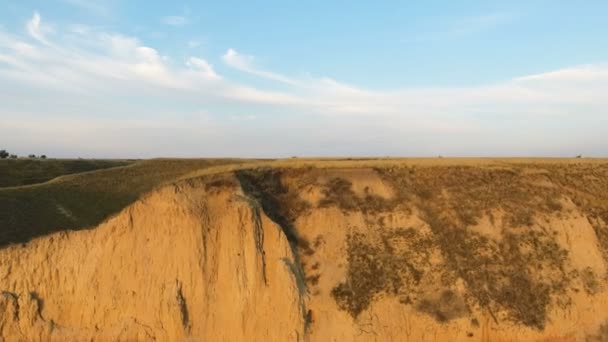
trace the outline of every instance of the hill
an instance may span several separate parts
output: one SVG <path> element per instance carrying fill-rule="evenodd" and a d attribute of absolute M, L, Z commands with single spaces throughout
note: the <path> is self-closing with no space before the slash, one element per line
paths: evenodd
<path fill-rule="evenodd" d="M 133 162 L 125 160 L 101 160 L 79 159 L 0 159 L 0 188 L 28 185 L 45 182 L 54 178 L 65 175 L 127 165 Z"/>
<path fill-rule="evenodd" d="M 215 161 L 218 165 L 185 174 L 183 165 L 161 186 L 157 186 L 96 227 L 80 231 L 60 231 L 0 249 L 0 335 L 6 339 L 181 340 L 290 340 L 533 341 L 605 341 L 608 337 L 608 160 L 460 159 L 384 160 L 286 160 L 266 162 Z M 88 186 L 99 192 L 113 187 L 104 182 Z"/>
<path fill-rule="evenodd" d="M 0 246 L 12 243 L 25 242 L 35 237 L 57 231 L 69 229 L 82 229 L 95 226 L 135 201 L 143 194 L 163 184 L 173 181 L 190 172 L 213 166 L 235 163 L 245 163 L 247 160 L 215 159 L 154 159 L 138 161 L 121 167 L 115 167 L 88 172 L 63 176 L 44 183 L 18 187 L 0 188 Z M 38 168 L 38 179 L 50 179 L 57 168 L 44 166 Z M 82 165 L 92 166 L 124 164 L 124 162 L 102 161 L 89 161 Z M 47 162 L 58 164 L 57 160 L 41 161 L 42 166 Z M 71 165 L 68 160 L 60 165 Z M 24 163 L 20 166 L 24 168 L 31 163 Z M 44 170 L 50 171 L 44 174 Z"/>

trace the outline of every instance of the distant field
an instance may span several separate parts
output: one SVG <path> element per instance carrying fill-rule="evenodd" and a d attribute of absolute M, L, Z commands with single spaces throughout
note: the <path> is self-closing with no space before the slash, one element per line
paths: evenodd
<path fill-rule="evenodd" d="M 139 161 L 123 166 L 64 176 L 45 183 L 16 187 L 0 188 L 0 246 L 11 243 L 24 242 L 38 236 L 65 229 L 82 229 L 94 226 L 116 213 L 136 200 L 143 194 L 162 184 L 172 181 L 188 173 L 213 166 L 247 162 L 246 160 L 224 159 L 154 159 Z M 47 174 L 37 171 L 37 180 L 52 179 L 56 173 L 55 168 L 48 168 L 52 174 Z M 34 170 L 43 170 L 51 161 L 36 160 L 31 164 L 40 163 L 46 166 L 37 165 Z M 8 183 L 4 174 L 0 178 L 4 183 Z M 15 175 L 11 178 L 13 183 L 20 177 Z M 25 173 L 36 173 L 25 170 L 25 165 L 21 165 Z M 105 164 L 96 164 L 110 167 L 111 163 Z"/>
<path fill-rule="evenodd" d="M 7 187 L 27 185 L 45 182 L 54 178 L 65 175 L 127 165 L 133 162 L 125 160 L 98 160 L 78 159 L 74 160 L 60 159 L 2 159 L 0 162 L 0 187 Z"/>

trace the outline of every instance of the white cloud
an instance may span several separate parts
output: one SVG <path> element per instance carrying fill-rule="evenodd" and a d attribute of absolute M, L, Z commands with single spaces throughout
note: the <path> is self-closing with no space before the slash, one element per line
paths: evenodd
<path fill-rule="evenodd" d="M 183 16 L 166 16 L 162 18 L 162 22 L 168 25 L 173 26 L 178 26 L 178 27 L 187 25 L 189 22 L 188 18 L 187 18 Z"/>
<path fill-rule="evenodd" d="M 570 110 L 568 105 L 584 104 L 593 109 L 606 104 L 604 93 L 608 90 L 608 65 L 604 64 L 573 67 L 546 73 L 515 78 L 504 82 L 477 87 L 461 88 L 409 88 L 377 91 L 346 84 L 327 77 L 294 77 L 267 70 L 256 65 L 254 56 L 239 53 L 234 49 L 228 49 L 222 58 L 225 64 L 237 70 L 287 86 L 278 92 L 260 89 L 223 78 L 207 60 L 193 56 L 188 57 L 183 65 L 176 64 L 153 48 L 143 45 L 137 38 L 113 33 L 99 32 L 91 30 L 79 30 L 78 39 L 52 42 L 43 34 L 44 26 L 39 14 L 35 13 L 25 28 L 40 44 L 31 44 L 6 34 L 0 35 L 0 44 L 6 48 L 5 52 L 0 51 L 0 61 L 15 68 L 4 72 L 5 77 L 13 77 L 24 82 L 47 84 L 63 84 L 67 88 L 103 87 L 103 78 L 155 87 L 203 92 L 207 97 L 286 106 L 297 106 L 297 110 L 308 110 L 327 115 L 335 114 L 380 115 L 440 115 L 450 112 L 466 113 L 507 112 L 520 113 L 523 106 L 529 106 L 525 113 L 564 113 Z"/>
<path fill-rule="evenodd" d="M 187 65 L 199 73 L 204 77 L 209 79 L 216 80 L 222 78 L 216 73 L 211 64 L 204 60 L 199 58 L 194 57 L 190 57 L 188 60 Z"/>
<path fill-rule="evenodd" d="M 413 154 L 408 147 L 424 154 L 456 154 L 460 151 L 483 151 L 483 146 L 492 145 L 500 152 L 525 151 L 525 142 L 547 139 L 547 143 L 532 151 L 571 151 L 575 145 L 580 148 L 587 140 L 595 152 L 608 147 L 601 137 L 608 134 L 607 110 L 608 102 L 608 64 L 576 66 L 475 87 L 420 87 L 385 90 L 366 89 L 327 77 L 290 76 L 259 66 L 255 57 L 229 49 L 220 59 L 229 67 L 274 83 L 271 91 L 227 77 L 214 68 L 208 56 L 189 56 L 182 62 L 169 58 L 153 47 L 144 45 L 138 38 L 115 33 L 67 26 L 67 35 L 57 26 L 53 35 L 37 12 L 24 28 L 33 39 L 29 40 L 0 31 L 0 125 L 14 125 L 20 133 L 5 140 L 24 143 L 24 137 L 40 136 L 39 145 L 50 144 L 67 132 L 83 129 L 92 136 L 85 141 L 91 144 L 98 139 L 112 139 L 111 135 L 101 133 L 109 125 L 98 118 L 114 117 L 110 125 L 124 125 L 139 131 L 138 141 L 124 140 L 141 149 L 158 144 L 159 129 L 148 121 L 167 127 L 167 135 L 179 135 L 183 144 L 170 145 L 178 150 L 188 143 L 205 144 L 218 149 L 216 154 L 256 155 L 255 150 L 269 151 L 264 156 L 320 151 L 328 147 L 327 155 L 349 150 L 363 154 L 378 153 Z M 40 126 L 52 121 L 58 111 L 64 116 L 64 133 Z M 213 114 L 212 119 L 191 123 L 191 116 L 202 109 Z M 216 140 L 203 139 L 196 131 L 207 132 L 210 126 Z M 99 152 L 115 148 L 118 155 L 122 150 L 117 146 L 99 146 Z M 37 113 L 25 122 L 19 118 L 24 113 Z M 65 151 L 69 150 L 69 141 L 59 147 Z"/>
<path fill-rule="evenodd" d="M 44 35 L 42 26 L 41 25 L 41 18 L 38 12 L 35 12 L 32 17 L 28 22 L 27 20 L 26 26 L 28 33 L 35 39 L 47 45 L 49 44 Z"/>
<path fill-rule="evenodd" d="M 222 58 L 228 65 L 243 71 L 247 71 L 251 69 L 251 65 L 254 58 L 251 56 L 246 55 L 242 55 L 238 53 L 234 49 L 230 48 L 225 53 Z"/>
<path fill-rule="evenodd" d="M 27 69 L 27 65 L 14 56 L 0 54 L 0 63 L 4 63 L 17 68 L 20 69 Z"/>
<path fill-rule="evenodd" d="M 136 50 L 140 43 L 136 38 L 115 34 L 102 34 L 99 38 L 101 42 L 108 46 L 114 56 L 121 57 L 128 57 Z"/>
<path fill-rule="evenodd" d="M 256 68 L 254 65 L 254 57 L 249 55 L 243 55 L 239 53 L 230 47 L 222 57 L 223 61 L 229 66 L 239 70 L 245 72 L 258 76 L 272 80 L 281 82 L 290 85 L 299 85 L 298 81 L 288 77 L 279 74 L 264 70 Z"/>
<path fill-rule="evenodd" d="M 205 97 L 223 101 L 227 99 L 249 103 L 293 104 L 299 101 L 295 95 L 284 94 L 280 92 L 257 89 L 223 79 L 206 60 L 193 56 L 188 58 L 182 65 L 176 64 L 153 48 L 143 45 L 137 38 L 124 35 L 93 30 L 78 30 L 78 34 L 67 37 L 59 32 L 53 36 L 58 41 L 51 41 L 42 34 L 44 26 L 39 14 L 35 13 L 26 26 L 28 33 L 37 40 L 39 44 L 29 44 L 16 37 L 0 33 L 0 62 L 12 69 L 3 69 L 0 63 L 0 77 L 42 89 L 51 87 L 54 92 L 58 90 L 84 92 L 114 92 L 126 87 L 131 91 L 135 91 L 139 88 L 154 87 L 193 92 L 197 92 Z M 73 32 L 73 25 L 68 27 L 69 32 Z M 8 51 L 2 52 L 2 48 L 8 48 Z"/>
<path fill-rule="evenodd" d="M 533 81 L 563 81 L 572 82 L 585 81 L 608 80 L 608 64 L 601 64 L 599 65 L 584 65 L 562 69 L 554 71 L 516 78 L 516 81 L 524 82 Z"/>

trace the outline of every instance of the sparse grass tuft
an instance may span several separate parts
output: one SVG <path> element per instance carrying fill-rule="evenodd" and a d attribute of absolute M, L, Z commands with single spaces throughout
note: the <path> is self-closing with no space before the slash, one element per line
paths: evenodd
<path fill-rule="evenodd" d="M 432 242 L 429 237 L 418 232 L 412 228 L 383 233 L 375 243 L 368 237 L 358 232 L 347 236 L 347 251 L 348 267 L 346 279 L 332 290 L 332 295 L 341 309 L 350 313 L 353 318 L 357 318 L 359 314 L 368 308 L 375 296 L 383 293 L 405 297 L 415 290 L 423 274 L 423 269 L 429 265 L 430 249 Z M 408 248 L 394 248 L 398 245 Z"/>
<path fill-rule="evenodd" d="M 348 273 L 346 281 L 337 285 L 332 291 L 332 295 L 340 308 L 349 312 L 354 319 L 362 312 L 369 307 L 375 295 L 381 292 L 387 285 L 387 272 L 385 263 L 379 258 L 382 254 L 379 248 L 367 243 L 364 237 L 358 234 L 348 236 Z"/>
<path fill-rule="evenodd" d="M 360 211 L 364 213 L 376 213 L 382 211 L 387 211 L 393 208 L 398 203 L 398 200 L 388 200 L 374 194 L 367 193 L 362 197 L 357 196 L 352 189 L 352 183 L 344 178 L 336 177 L 330 180 L 324 187 L 323 191 L 324 197 L 319 203 L 319 207 L 324 208 L 332 206 L 335 206 L 346 212 L 353 211 Z"/>
<path fill-rule="evenodd" d="M 465 281 L 469 292 L 476 300 L 477 304 L 492 311 L 506 310 L 508 317 L 514 321 L 542 330 L 547 318 L 547 312 L 552 296 L 564 294 L 570 279 L 564 270 L 568 253 L 556 243 L 548 233 L 532 230 L 504 235 L 501 243 L 495 242 L 477 233 L 451 225 L 428 206 L 425 211 L 427 220 L 436 237 L 438 245 L 446 261 L 449 272 Z"/>
<path fill-rule="evenodd" d="M 581 278 L 585 290 L 588 294 L 593 295 L 594 295 L 600 291 L 601 286 L 597 279 L 597 277 L 591 268 L 588 267 L 582 271 Z"/>
<path fill-rule="evenodd" d="M 233 188 L 237 186 L 237 184 L 231 179 L 226 178 L 225 176 L 219 178 L 215 179 L 214 179 L 205 183 L 205 190 L 208 191 L 216 189 L 227 188 Z"/>
<path fill-rule="evenodd" d="M 453 319 L 461 317 L 467 314 L 469 311 L 463 298 L 451 290 L 444 290 L 440 295 L 435 298 L 427 298 L 423 299 L 417 303 L 416 308 L 419 312 L 425 313 L 435 318 L 439 323 L 444 323 Z"/>
<path fill-rule="evenodd" d="M 328 207 L 333 205 L 337 206 L 343 210 L 347 211 L 356 210 L 359 206 L 359 201 L 356 195 L 352 189 L 352 183 L 346 179 L 340 178 L 332 178 L 326 185 L 323 191 L 324 197 L 319 204 L 320 207 Z"/>
<path fill-rule="evenodd" d="M 593 227 L 595 232 L 598 239 L 599 244 L 601 248 L 605 259 L 608 264 L 608 224 L 604 224 L 597 222 L 599 223 L 594 224 Z"/>
<path fill-rule="evenodd" d="M 563 208 L 563 206 L 560 201 L 554 198 L 549 198 L 547 201 L 547 206 L 550 211 L 558 212 L 562 210 Z"/>

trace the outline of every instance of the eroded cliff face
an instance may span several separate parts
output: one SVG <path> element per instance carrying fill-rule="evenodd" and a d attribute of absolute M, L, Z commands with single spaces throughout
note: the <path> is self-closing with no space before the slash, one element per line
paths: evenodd
<path fill-rule="evenodd" d="M 450 167 L 361 169 L 269 169 L 247 170 L 183 181 L 151 193 L 107 222 L 91 230 L 59 233 L 0 250 L 0 336 L 7 340 L 88 340 L 367 341 L 371 340 L 428 341 L 603 341 L 608 339 L 608 225 L 608 174 L 606 168 L 521 166 L 477 168 Z"/>
<path fill-rule="evenodd" d="M 303 295 L 294 272 L 294 261 L 289 244 L 278 226 L 271 221 L 246 198 L 231 190 L 218 191 L 211 188 L 207 191 L 202 183 L 192 182 L 168 187 L 149 195 L 102 225 L 92 230 L 56 234 L 35 240 L 23 246 L 12 246 L 0 251 L 0 335 L 8 340 L 189 340 L 296 340 L 304 336 Z"/>

